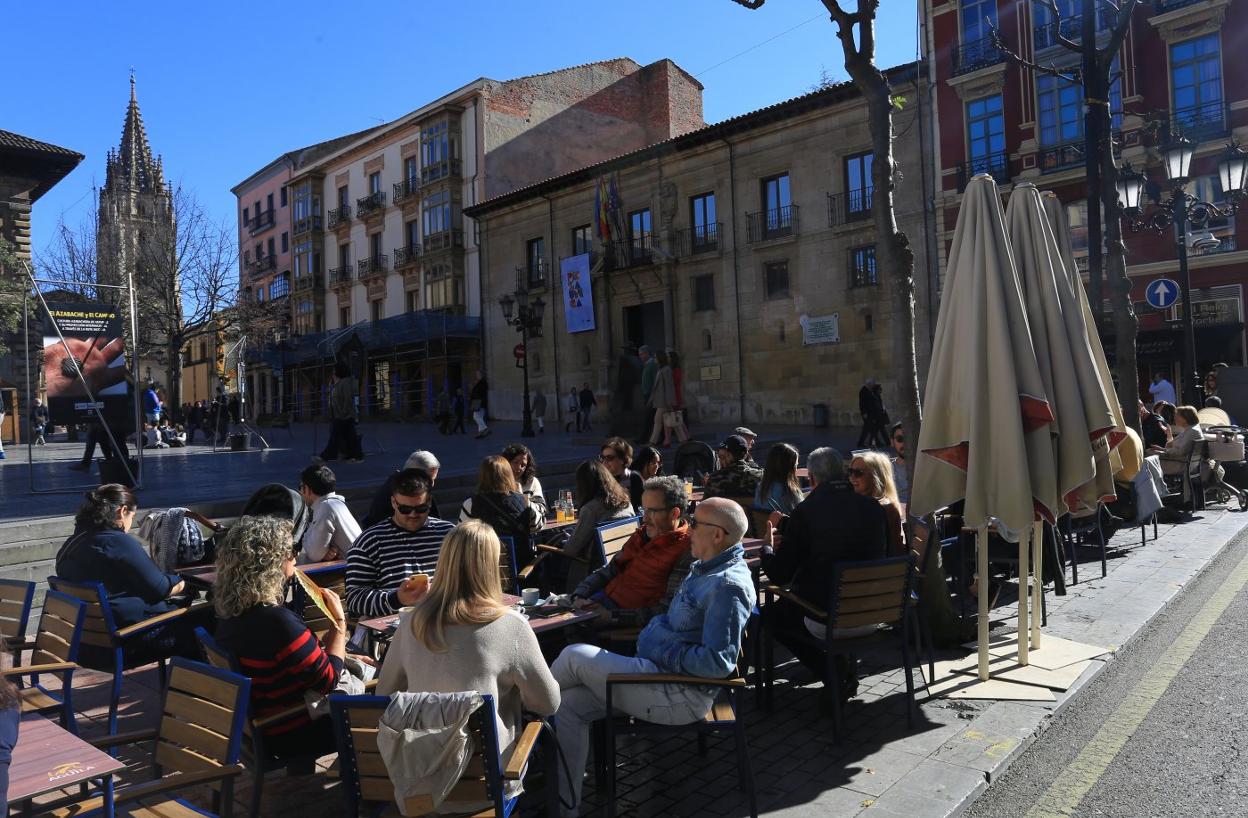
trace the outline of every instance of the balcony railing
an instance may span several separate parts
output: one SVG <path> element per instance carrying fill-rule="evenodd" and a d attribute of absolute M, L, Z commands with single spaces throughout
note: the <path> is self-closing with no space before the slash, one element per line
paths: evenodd
<path fill-rule="evenodd" d="M 353 267 L 349 264 L 328 270 L 329 285 L 332 287 L 339 287 L 352 284 L 353 278 Z"/>
<path fill-rule="evenodd" d="M 1065 17 L 1058 21 L 1052 21 L 1036 27 L 1033 32 L 1033 39 L 1035 50 L 1041 50 L 1059 45 L 1058 39 L 1059 35 L 1078 43 L 1082 35 L 1082 13 Z M 1107 8 L 1098 8 L 1096 14 L 1096 30 L 1098 34 L 1108 31 L 1113 25 L 1112 12 Z"/>
<path fill-rule="evenodd" d="M 356 209 L 358 217 L 362 219 L 367 218 L 384 210 L 385 206 L 385 195 L 383 191 L 378 191 L 357 199 Z"/>
<path fill-rule="evenodd" d="M 516 268 L 516 275 L 524 280 L 528 289 L 538 289 L 546 287 L 548 283 L 548 274 L 549 266 L 544 258 L 531 260 L 526 266 Z"/>
<path fill-rule="evenodd" d="M 255 234 L 271 227 L 275 224 L 275 214 L 273 208 L 265 211 L 259 212 L 255 216 L 250 223 L 249 228 L 250 234 Z"/>
<path fill-rule="evenodd" d="M 1085 144 L 1082 140 L 1045 149 L 1039 152 L 1037 159 L 1037 165 L 1042 173 L 1053 173 L 1068 169 L 1084 166 L 1086 159 Z"/>
<path fill-rule="evenodd" d="M 835 227 L 858 221 L 869 220 L 872 216 L 873 194 L 873 188 L 865 188 L 840 194 L 828 194 L 828 209 L 829 227 Z"/>
<path fill-rule="evenodd" d="M 1230 121 L 1229 106 L 1222 99 L 1189 108 L 1177 109 L 1171 113 L 1171 131 L 1197 142 L 1222 138 L 1230 135 Z"/>
<path fill-rule="evenodd" d="M 293 288 L 295 292 L 305 292 L 311 290 L 320 290 L 323 286 L 323 279 L 320 273 L 306 275 L 299 277 L 294 280 Z"/>
<path fill-rule="evenodd" d="M 351 209 L 349 205 L 343 205 L 336 209 L 331 209 L 328 213 L 328 228 L 334 229 L 347 224 L 351 221 Z"/>
<path fill-rule="evenodd" d="M 393 184 L 393 202 L 397 205 L 407 200 L 408 198 L 417 196 L 422 183 L 419 177 L 412 177 L 398 183 Z"/>
<path fill-rule="evenodd" d="M 462 162 L 458 159 L 445 159 L 422 168 L 421 175 L 422 186 L 449 177 L 457 177 L 462 175 Z"/>
<path fill-rule="evenodd" d="M 611 242 L 606 245 L 607 259 L 607 266 L 611 269 L 622 269 L 652 264 L 655 260 L 654 239 L 652 233 L 626 240 Z"/>
<path fill-rule="evenodd" d="M 680 231 L 678 238 L 679 255 L 683 257 L 706 253 L 714 253 L 719 251 L 721 247 L 720 240 L 722 232 L 722 223 L 717 222 L 694 226 Z"/>
<path fill-rule="evenodd" d="M 799 224 L 799 208 L 795 205 L 787 206 L 761 212 L 747 214 L 747 239 L 751 243 L 793 235 L 798 232 Z"/>
<path fill-rule="evenodd" d="M 952 57 L 953 61 L 952 71 L 955 76 L 967 73 L 1001 63 L 1005 61 L 1005 54 L 992 41 L 991 37 L 986 37 L 979 40 L 961 44 L 953 49 Z"/>
<path fill-rule="evenodd" d="M 276 268 L 276 256 L 270 255 L 257 258 L 248 264 L 251 277 L 258 277 Z"/>
<path fill-rule="evenodd" d="M 292 235 L 297 236 L 309 232 L 322 230 L 322 218 L 320 213 L 295 220 L 292 227 Z"/>
<path fill-rule="evenodd" d="M 1156 13 L 1160 14 L 1172 11 L 1189 6 L 1193 5 L 1204 0 L 1161 0 L 1155 4 Z"/>
<path fill-rule="evenodd" d="M 450 229 L 424 236 L 422 243 L 422 252 L 427 253 L 445 249 L 463 247 L 463 231 L 459 229 Z"/>
<path fill-rule="evenodd" d="M 1009 182 L 1010 178 L 1008 155 L 1005 151 L 976 158 L 958 165 L 958 192 L 964 191 L 969 180 L 975 175 L 982 173 L 988 173 L 999 183 Z"/>
<path fill-rule="evenodd" d="M 361 281 L 366 280 L 379 275 L 384 275 L 389 266 L 389 256 L 385 254 L 379 254 L 374 256 L 362 259 L 357 262 L 358 275 Z"/>
<path fill-rule="evenodd" d="M 394 250 L 394 265 L 395 269 L 400 269 L 418 262 L 421 255 L 421 249 L 420 245 L 406 245 L 408 246 L 399 247 Z"/>

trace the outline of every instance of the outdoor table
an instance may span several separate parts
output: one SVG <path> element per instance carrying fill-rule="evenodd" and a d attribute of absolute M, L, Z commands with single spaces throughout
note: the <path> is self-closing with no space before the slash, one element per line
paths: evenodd
<path fill-rule="evenodd" d="M 560 611 L 550 604 L 538 607 L 536 615 L 530 615 L 528 621 L 535 634 L 540 635 L 594 618 L 598 613 L 594 610 L 566 610 Z M 388 638 L 399 620 L 400 614 L 389 615 L 359 621 L 360 626 L 372 632 L 375 638 Z M 521 602 L 521 597 L 503 593 L 503 601 L 506 606 L 513 607 Z"/>
<path fill-rule="evenodd" d="M 101 781 L 104 801 L 103 816 L 113 816 L 113 774 L 125 769 L 125 764 L 38 714 L 23 716 L 17 743 L 12 752 L 8 798 L 11 805 L 22 804 L 21 815 L 31 815 L 32 798 L 96 779 Z"/>
<path fill-rule="evenodd" d="M 569 527 L 573 527 L 578 523 L 577 519 L 558 521 L 552 519 L 545 522 L 542 528 L 542 532 L 554 531 Z"/>
<path fill-rule="evenodd" d="M 208 591 L 212 589 L 217 579 L 217 573 L 215 564 L 179 569 L 177 573 L 186 581 L 187 585 L 200 590 Z M 343 569 L 347 566 L 347 560 L 336 560 L 295 565 L 298 569 L 305 572 L 322 570 Z"/>

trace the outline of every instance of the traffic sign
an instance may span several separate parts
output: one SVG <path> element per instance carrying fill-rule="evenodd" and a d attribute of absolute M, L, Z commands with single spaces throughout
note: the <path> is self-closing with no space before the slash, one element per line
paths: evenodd
<path fill-rule="evenodd" d="M 523 360 L 526 355 L 525 344 L 518 344 L 513 348 L 513 353 L 516 360 Z"/>
<path fill-rule="evenodd" d="M 1149 283 L 1146 287 L 1146 300 L 1149 305 L 1159 310 L 1171 308 L 1179 298 L 1179 285 L 1173 280 L 1166 278 L 1159 278 Z"/>

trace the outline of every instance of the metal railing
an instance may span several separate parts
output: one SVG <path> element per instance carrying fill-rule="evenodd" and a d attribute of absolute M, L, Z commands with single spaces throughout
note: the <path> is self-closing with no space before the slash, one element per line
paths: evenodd
<path fill-rule="evenodd" d="M 1059 45 L 1058 39 L 1059 35 L 1078 43 L 1082 35 L 1082 13 L 1063 17 L 1060 21 L 1052 21 L 1034 28 L 1033 33 L 1033 42 L 1035 50 L 1041 50 Z M 1098 8 L 1096 12 L 1096 30 L 1098 34 L 1108 31 L 1113 26 L 1113 18 L 1112 11 L 1107 8 Z"/>
<path fill-rule="evenodd" d="M 1085 145 L 1083 141 L 1065 144 L 1041 150 L 1037 157 L 1037 165 L 1042 173 L 1052 173 L 1076 167 L 1082 167 L 1086 160 Z"/>
<path fill-rule="evenodd" d="M 976 158 L 958 165 L 958 190 L 963 191 L 970 179 L 975 175 L 982 173 L 988 173 L 999 183 L 1007 182 L 1011 179 L 1007 152 L 1000 152 Z"/>
<path fill-rule="evenodd" d="M 250 223 L 249 228 L 250 234 L 255 234 L 271 227 L 275 224 L 275 214 L 273 208 L 257 213 Z"/>
<path fill-rule="evenodd" d="M 870 219 L 872 215 L 873 197 L 873 188 L 865 188 L 840 194 L 828 194 L 828 225 L 833 227 Z"/>
<path fill-rule="evenodd" d="M 652 234 L 647 234 L 629 239 L 611 242 L 606 245 L 607 263 L 610 269 L 621 269 L 652 264 L 655 260 L 654 243 L 654 238 Z"/>
<path fill-rule="evenodd" d="M 359 218 L 366 218 L 383 210 L 385 206 L 385 193 L 382 191 L 377 191 L 364 197 L 358 198 L 356 206 L 357 214 Z"/>
<path fill-rule="evenodd" d="M 1195 141 L 1212 140 L 1228 136 L 1230 132 L 1230 113 L 1229 106 L 1223 99 L 1172 111 L 1170 123 L 1171 131 Z"/>
<path fill-rule="evenodd" d="M 522 276 L 529 289 L 546 288 L 548 281 L 548 265 L 544 257 L 533 261 L 523 267 L 518 267 L 516 271 L 518 276 Z"/>
<path fill-rule="evenodd" d="M 397 247 L 393 252 L 395 269 L 402 268 L 415 263 L 419 261 L 421 254 L 421 248 L 419 244 Z"/>
<path fill-rule="evenodd" d="M 395 204 L 399 204 L 411 197 L 417 196 L 422 183 L 419 177 L 413 177 L 393 184 L 393 195 L 392 199 Z"/>
<path fill-rule="evenodd" d="M 422 252 L 428 253 L 440 250 L 458 247 L 463 247 L 463 231 L 459 229 L 450 229 L 424 236 L 422 240 Z"/>
<path fill-rule="evenodd" d="M 421 185 L 426 185 L 447 177 L 457 177 L 462 175 L 462 163 L 460 159 L 446 159 L 431 164 L 421 169 Z"/>
<path fill-rule="evenodd" d="M 955 76 L 967 73 L 1001 63 L 1005 61 L 1005 53 L 993 43 L 991 37 L 985 37 L 981 39 L 961 44 L 954 48 L 952 54 L 952 72 Z"/>
<path fill-rule="evenodd" d="M 267 272 L 276 268 L 276 257 L 272 255 L 257 258 L 248 264 L 249 270 L 252 277 L 257 277 Z"/>
<path fill-rule="evenodd" d="M 311 290 L 320 290 L 323 286 L 323 279 L 320 273 L 306 275 L 299 277 L 294 280 L 293 289 L 296 292 L 303 292 Z"/>
<path fill-rule="evenodd" d="M 751 243 L 793 235 L 799 232 L 799 207 L 795 205 L 787 206 L 760 212 L 747 214 L 747 240 Z"/>
<path fill-rule="evenodd" d="M 379 254 L 374 256 L 361 259 L 357 262 L 358 275 L 361 280 L 366 280 L 375 276 L 384 274 L 389 265 L 389 256 L 385 254 Z"/>
<path fill-rule="evenodd" d="M 330 269 L 328 272 L 329 283 L 331 287 L 349 285 L 353 280 L 353 267 L 348 263 L 347 265 Z"/>
<path fill-rule="evenodd" d="M 716 222 L 696 226 L 679 231 L 678 238 L 678 254 L 683 257 L 697 254 L 718 252 L 721 248 L 722 223 Z"/>
<path fill-rule="evenodd" d="M 328 213 L 328 226 L 331 229 L 347 224 L 351 221 L 351 209 L 349 205 L 343 205 L 336 209 L 331 209 Z"/>
<path fill-rule="evenodd" d="M 1204 0 L 1159 0 L 1155 5 L 1156 13 L 1160 14 L 1193 5 Z"/>

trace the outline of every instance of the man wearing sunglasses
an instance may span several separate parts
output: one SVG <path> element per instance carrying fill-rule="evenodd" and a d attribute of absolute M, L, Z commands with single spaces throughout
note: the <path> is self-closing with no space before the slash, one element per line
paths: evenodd
<path fill-rule="evenodd" d="M 643 523 L 608 564 L 592 573 L 578 585 L 571 596 L 575 608 L 597 607 L 601 618 L 591 623 L 592 627 L 640 627 L 668 609 L 688 571 L 693 559 L 690 549 L 690 528 L 682 514 L 689 500 L 683 479 L 673 476 L 651 478 L 644 483 L 642 509 Z"/>
<path fill-rule="evenodd" d="M 728 499 L 716 498 L 702 501 L 689 521 L 692 554 L 695 560 L 666 613 L 653 618 L 638 637 L 636 656 L 621 656 L 591 645 L 574 643 L 562 651 L 551 670 L 561 689 L 561 702 L 555 717 L 555 730 L 571 776 L 558 776 L 563 816 L 579 815 L 582 779 L 588 755 L 590 724 L 606 716 L 606 678 L 613 674 L 678 674 L 721 679 L 732 673 L 738 662 L 743 632 L 757 598 L 741 541 L 749 523 L 740 505 Z M 654 723 L 675 725 L 692 723 L 705 718 L 714 699 L 716 690 L 685 685 L 631 684 L 613 688 L 613 705 L 617 710 Z"/>
<path fill-rule="evenodd" d="M 906 457 L 905 435 L 901 421 L 892 425 L 890 432 L 890 441 L 893 451 L 892 461 L 894 482 L 896 487 L 899 499 L 903 506 L 908 504 L 910 499 L 910 488 Z"/>
<path fill-rule="evenodd" d="M 454 524 L 431 516 L 430 486 L 425 473 L 418 469 L 404 469 L 395 479 L 391 496 L 392 516 L 364 531 L 349 551 L 346 578 L 346 599 L 348 611 L 361 618 L 384 616 L 416 603 L 426 592 L 428 586 L 406 582 L 415 574 L 433 575 L 441 545 L 446 535 L 454 528 Z"/>

